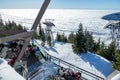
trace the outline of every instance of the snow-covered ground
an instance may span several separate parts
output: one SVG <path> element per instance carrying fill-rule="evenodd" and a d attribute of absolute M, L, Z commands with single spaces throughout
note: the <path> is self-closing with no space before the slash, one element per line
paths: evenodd
<path fill-rule="evenodd" d="M 67 35 L 72 31 L 77 31 L 79 23 L 81 22 L 82 23 L 84 28 L 86 28 L 91 32 L 93 32 L 94 39 L 96 40 L 100 37 L 107 45 L 110 43 L 109 36 L 109 31 L 108 29 L 104 29 L 105 25 L 109 23 L 110 22 L 102 19 L 100 19 L 104 16 L 108 14 L 119 12 L 120 12 L 120 10 L 89 10 L 71 9 L 48 9 L 42 19 L 43 22 L 45 18 L 46 19 L 50 18 L 51 19 L 55 19 L 54 23 L 56 24 L 55 28 L 53 28 L 54 33 L 55 35 L 57 31 L 63 32 Z M 72 50 L 71 44 L 67 43 L 61 43 L 57 42 L 54 48 L 50 48 L 46 46 L 45 48 L 49 53 L 50 54 L 64 60 L 77 66 L 93 73 L 102 77 L 106 77 L 114 70 L 112 67 L 112 63 L 103 58 L 97 55 L 88 52 L 87 54 L 79 55 L 74 54 Z M 13 20 L 16 22 L 28 27 L 29 28 L 31 28 L 32 24 L 34 21 L 39 10 L 37 9 L 27 9 L 29 10 L 23 9 L 0 9 L 0 13 L 2 17 L 3 20 Z M 46 25 L 42 25 L 43 28 Z"/>
<path fill-rule="evenodd" d="M 3 60 L 5 59 L 0 58 L 0 80 L 26 80 L 13 69 L 15 68 L 12 68 L 9 64 L 8 66 L 7 61 Z"/>
<path fill-rule="evenodd" d="M 72 45 L 69 43 L 56 42 L 54 47 L 53 48 L 46 46 L 45 47 L 46 51 L 51 55 L 59 58 L 72 64 L 76 66 L 86 70 L 92 73 L 102 77 L 104 78 L 111 74 L 114 70 L 112 67 L 112 63 L 105 59 L 95 54 L 89 52 L 86 54 L 78 55 L 74 53 L 72 49 Z"/>

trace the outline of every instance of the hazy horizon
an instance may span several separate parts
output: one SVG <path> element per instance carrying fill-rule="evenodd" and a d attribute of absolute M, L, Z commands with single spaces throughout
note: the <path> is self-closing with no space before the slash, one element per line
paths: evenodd
<path fill-rule="evenodd" d="M 53 9 L 120 9 L 120 5 L 118 4 L 120 4 L 120 0 L 51 0 L 50 4 L 49 4 L 48 8 Z M 0 9 L 39 9 L 42 4 L 44 0 L 0 0 Z"/>
<path fill-rule="evenodd" d="M 106 8 L 108 9 L 104 8 L 100 8 L 102 9 L 96 8 L 48 8 L 48 10 L 53 9 L 59 9 L 57 10 L 63 9 L 67 9 L 65 10 L 70 9 L 75 10 L 73 9 L 78 10 L 80 9 L 81 10 L 120 10 L 120 9 L 115 8 L 111 9 Z M 21 9 L 34 9 L 32 10 L 37 9 L 41 9 L 39 8 L 0 8 L 1 10 L 4 9 L 16 9 L 20 10 Z"/>

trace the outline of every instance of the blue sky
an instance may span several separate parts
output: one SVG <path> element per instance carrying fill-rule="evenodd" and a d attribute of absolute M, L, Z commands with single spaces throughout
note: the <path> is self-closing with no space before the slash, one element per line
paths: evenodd
<path fill-rule="evenodd" d="M 88 9 L 120 9 L 120 0 L 51 0 L 51 2 L 49 6 L 49 8 L 55 9 L 58 8 L 62 9 L 65 8 L 73 8 Z M 3 9 L 5 8 L 9 9 L 14 8 L 12 9 L 21 8 L 40 8 L 41 5 L 44 0 L 0 0 L 0 9 L 3 8 Z"/>

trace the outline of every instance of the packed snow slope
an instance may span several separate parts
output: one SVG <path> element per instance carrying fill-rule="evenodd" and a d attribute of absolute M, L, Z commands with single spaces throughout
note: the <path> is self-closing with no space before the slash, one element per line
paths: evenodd
<path fill-rule="evenodd" d="M 72 44 L 68 43 L 56 42 L 54 47 L 52 48 L 48 46 L 45 46 L 46 51 L 51 55 L 59 58 L 72 64 L 77 66 L 78 67 L 79 67 L 88 71 L 92 73 L 100 76 L 105 78 L 106 77 L 114 71 L 114 69 L 112 67 L 112 63 L 109 61 L 100 56 L 93 53 L 87 52 L 89 53 L 85 53 L 81 55 L 79 55 L 75 54 L 72 49 Z"/>

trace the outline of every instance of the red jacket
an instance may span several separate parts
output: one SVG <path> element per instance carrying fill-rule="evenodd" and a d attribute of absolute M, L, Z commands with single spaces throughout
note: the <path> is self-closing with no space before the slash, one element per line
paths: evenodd
<path fill-rule="evenodd" d="M 75 80 L 79 80 L 79 74 L 78 73 L 79 72 L 75 73 Z"/>
<path fill-rule="evenodd" d="M 14 59 L 10 59 L 8 62 L 9 66 L 10 65 L 14 63 Z"/>

